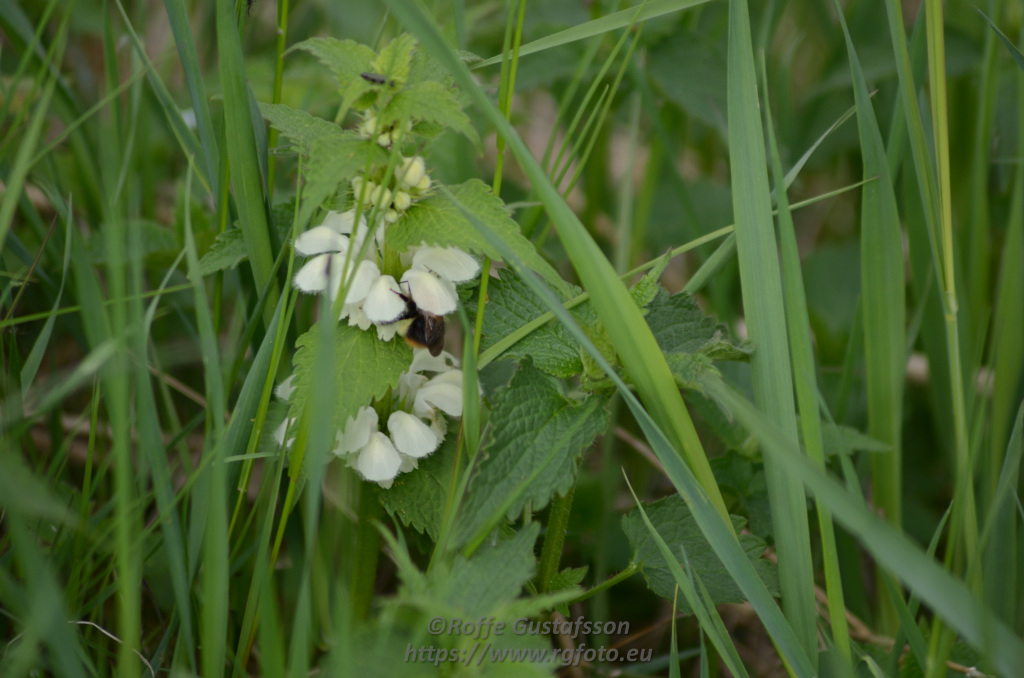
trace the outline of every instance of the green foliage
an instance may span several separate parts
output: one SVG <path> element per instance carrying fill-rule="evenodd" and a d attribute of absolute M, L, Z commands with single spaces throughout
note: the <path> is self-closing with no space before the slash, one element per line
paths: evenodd
<path fill-rule="evenodd" d="M 684 547 L 689 564 L 700 578 L 715 603 L 742 602 L 744 597 L 709 545 L 684 502 L 677 494 L 645 506 L 646 513 L 657 531 L 676 554 Z M 641 565 L 645 580 L 652 591 L 670 600 L 675 598 L 675 581 L 642 521 L 639 512 L 635 509 L 622 518 L 622 528 L 629 540 L 632 562 Z M 761 578 L 775 596 L 779 593 L 776 569 L 773 564 L 760 558 L 765 548 L 765 541 L 751 534 L 740 534 L 740 543 Z M 746 522 L 741 518 L 732 515 L 733 524 L 738 534 Z M 676 601 L 677 610 L 685 614 L 692 612 L 682 599 Z"/>
<path fill-rule="evenodd" d="M 335 425 L 343 430 L 347 419 L 354 416 L 360 407 L 368 404 L 371 399 L 380 399 L 398 383 L 398 378 L 408 369 L 412 354 L 410 347 L 400 340 L 385 342 L 379 341 L 373 332 L 366 332 L 345 323 L 339 323 L 334 331 L 334 362 L 336 370 L 332 380 L 335 391 L 331 409 Z M 290 416 L 299 417 L 307 406 L 314 374 L 318 369 L 316 362 L 320 332 L 315 326 L 296 341 L 297 350 L 294 357 L 294 390 L 290 398 Z"/>
<path fill-rule="evenodd" d="M 400 474 L 386 493 L 381 493 L 380 502 L 388 513 L 419 532 L 426 533 L 435 543 L 439 537 L 446 500 L 453 475 L 456 443 L 456 436 L 448 436 L 440 448 L 425 459 L 418 461 L 416 472 Z"/>
<path fill-rule="evenodd" d="M 514 519 L 528 504 L 532 510 L 542 510 L 556 493 L 564 494 L 572 487 L 581 454 L 606 427 L 605 399 L 599 396 L 590 396 L 582 400 L 568 400 L 557 384 L 528 362 L 524 362 L 507 387 L 494 396 L 494 412 L 490 420 L 489 441 L 482 450 L 482 458 L 470 481 L 466 504 L 462 511 L 457 533 L 459 542 L 464 543 L 479 536 L 481 530 L 491 530 L 503 517 Z"/>

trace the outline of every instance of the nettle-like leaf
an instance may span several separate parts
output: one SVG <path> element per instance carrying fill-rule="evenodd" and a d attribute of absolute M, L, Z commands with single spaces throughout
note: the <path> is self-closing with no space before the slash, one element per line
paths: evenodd
<path fill-rule="evenodd" d="M 466 114 L 459 103 L 453 90 L 434 80 L 428 80 L 404 88 L 397 92 L 382 110 L 379 117 L 383 126 L 386 127 L 397 121 L 416 120 L 442 128 L 449 127 L 464 135 L 476 146 L 480 145 L 479 137 Z"/>
<path fill-rule="evenodd" d="M 544 508 L 556 493 L 564 494 L 571 488 L 580 455 L 606 427 L 605 398 L 595 395 L 581 401 L 567 399 L 557 385 L 529 362 L 524 362 L 507 387 L 496 394 L 494 411 L 489 423 L 489 441 L 482 452 L 483 457 L 470 483 L 467 499 L 456 527 L 457 543 L 464 544 L 499 513 L 510 519 L 518 515 L 528 501 L 534 511 Z"/>
<path fill-rule="evenodd" d="M 449 433 L 439 449 L 425 459 L 419 460 L 417 469 L 413 472 L 400 474 L 388 490 L 379 494 L 380 501 L 389 514 L 420 533 L 425 533 L 436 543 L 438 539 L 446 500 L 451 482 L 458 436 Z"/>
<path fill-rule="evenodd" d="M 691 295 L 684 293 L 670 295 L 662 288 L 655 296 L 647 308 L 646 319 L 658 344 L 666 354 L 679 353 L 702 354 L 713 360 L 747 360 L 754 349 L 749 342 L 736 343 L 730 340 L 727 329 L 713 317 L 705 315 Z"/>
<path fill-rule="evenodd" d="M 510 269 L 503 269 L 500 273 L 500 279 L 492 279 L 489 284 L 487 304 L 484 316 L 481 345 L 484 350 L 529 322 L 547 312 L 546 308 L 521 278 Z M 546 373 L 562 378 L 569 378 L 579 374 L 582 370 L 579 345 L 564 326 L 555 319 L 519 340 L 503 353 L 503 357 L 520 361 L 528 357 L 532 359 L 534 366 Z M 582 327 L 597 321 L 591 305 L 587 303 L 570 310 Z"/>
<path fill-rule="evenodd" d="M 290 50 L 301 50 L 310 53 L 330 69 L 339 84 L 339 89 L 343 94 L 342 108 L 356 107 L 360 110 L 369 106 L 376 100 L 378 86 L 364 79 L 361 74 L 365 72 L 373 72 L 374 64 L 377 57 L 376 53 L 368 47 L 352 40 L 342 40 L 326 37 L 315 37 L 294 45 Z"/>
<path fill-rule="evenodd" d="M 319 204 L 338 190 L 342 182 L 346 182 L 369 165 L 388 162 L 387 152 L 374 142 L 362 138 L 351 132 L 345 132 L 340 135 L 321 137 L 313 142 L 310 149 L 308 161 L 303 169 L 306 182 L 304 192 L 304 200 Z"/>
<path fill-rule="evenodd" d="M 388 82 L 388 87 L 401 87 L 408 81 L 412 59 L 416 46 L 416 40 L 409 34 L 401 34 L 389 42 L 371 64 L 371 71 L 375 74 L 383 76 Z"/>
<path fill-rule="evenodd" d="M 232 227 L 218 234 L 210 247 L 200 260 L 199 265 L 200 274 L 204 277 L 217 272 L 234 268 L 240 263 L 248 259 L 248 250 L 244 242 L 242 232 L 238 227 Z M 272 212 L 272 223 L 277 232 L 281 243 L 289 239 L 294 210 L 294 202 L 290 200 L 274 205 Z"/>
<path fill-rule="evenodd" d="M 336 385 L 334 423 L 342 430 L 348 418 L 354 416 L 361 406 L 369 405 L 372 398 L 380 398 L 396 385 L 401 374 L 408 370 L 412 357 L 411 348 L 403 341 L 381 342 L 375 334 L 343 323 L 335 328 L 335 375 L 332 381 Z M 323 368 L 315 364 L 321 330 L 316 326 L 297 339 L 297 350 L 294 357 L 294 389 L 290 398 L 290 416 L 297 417 L 306 405 L 314 371 Z"/>
<path fill-rule="evenodd" d="M 388 245 L 400 251 L 425 244 L 444 247 L 451 246 L 486 255 L 494 259 L 500 259 L 500 253 L 490 245 L 452 199 L 442 193 L 435 193 L 413 205 L 387 233 Z M 539 254 L 531 241 L 524 237 L 502 201 L 481 180 L 474 179 L 448 188 L 454 198 L 503 241 L 526 265 L 539 274 L 563 296 L 567 296 L 568 286 L 555 270 Z"/>
<path fill-rule="evenodd" d="M 680 546 L 685 547 L 687 558 L 716 604 L 741 602 L 745 600 L 740 590 L 711 548 L 681 497 L 674 495 L 644 507 L 652 524 L 679 559 L 679 564 L 685 568 Z M 659 550 L 643 522 L 638 510 L 634 510 L 622 518 L 622 526 L 630 545 L 633 562 L 640 564 L 649 589 L 671 601 L 674 597 L 676 583 Z M 773 564 L 760 558 L 766 542 L 750 534 L 740 534 L 740 543 L 759 575 L 773 595 L 779 595 L 777 571 Z M 738 534 L 746 522 L 738 516 L 730 516 Z M 685 601 L 680 598 L 677 602 L 678 609 L 684 613 L 691 612 Z"/>
<path fill-rule="evenodd" d="M 291 141 L 298 152 L 303 155 L 309 155 L 315 142 L 323 138 L 339 136 L 345 136 L 342 128 L 332 122 L 312 115 L 304 111 L 281 104 L 258 103 L 262 115 L 268 122 L 284 136 Z"/>
<path fill-rule="evenodd" d="M 549 584 L 549 590 L 553 592 L 573 590 L 578 587 L 585 577 L 589 569 L 588 565 L 577 568 L 566 568 L 554 575 Z M 570 617 L 570 612 L 568 608 L 568 604 L 564 603 L 554 608 L 566 617 Z"/>
<path fill-rule="evenodd" d="M 482 546 L 468 559 L 460 555 L 456 557 L 449 571 L 438 575 L 435 581 L 447 605 L 460 611 L 468 618 L 478 618 L 503 605 L 512 602 L 519 594 L 522 588 L 533 576 L 536 570 L 536 559 L 533 549 L 539 530 L 539 523 L 534 522 L 520 530 L 510 539 Z"/>

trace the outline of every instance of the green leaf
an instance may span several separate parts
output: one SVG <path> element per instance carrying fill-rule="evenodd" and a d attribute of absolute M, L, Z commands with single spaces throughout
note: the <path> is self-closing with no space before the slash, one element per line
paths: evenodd
<path fill-rule="evenodd" d="M 880 452 L 892 452 L 891 446 L 867 435 L 854 428 L 822 421 L 822 440 L 824 452 L 827 457 L 839 454 L 851 454 L 855 451 Z"/>
<path fill-rule="evenodd" d="M 456 531 L 458 544 L 482 538 L 504 518 L 514 519 L 528 502 L 535 511 L 545 507 L 555 493 L 564 494 L 572 485 L 580 455 L 607 426 L 603 398 L 594 396 L 578 402 L 567 399 L 553 382 L 530 363 L 525 362 L 509 385 L 495 396 L 495 407 L 490 422 L 490 441 L 484 449 L 478 470 L 470 481 L 467 497 Z"/>
<path fill-rule="evenodd" d="M 334 352 L 336 373 L 333 380 L 336 387 L 334 402 L 334 423 L 342 430 L 348 418 L 354 416 L 360 407 L 369 405 L 371 399 L 383 397 L 389 389 L 397 385 L 400 375 L 408 370 L 412 356 L 411 348 L 401 340 L 386 342 L 380 341 L 374 331 L 367 331 L 342 323 L 336 327 Z M 297 417 L 305 408 L 316 367 L 314 360 L 317 354 L 320 328 L 314 327 L 296 340 L 298 349 L 294 357 L 295 373 L 294 390 L 289 400 L 291 407 L 290 416 Z"/>
<path fill-rule="evenodd" d="M 391 488 L 379 494 L 380 501 L 389 514 L 421 533 L 426 533 L 434 542 L 438 541 L 447 496 L 451 482 L 457 436 L 449 434 L 438 450 L 425 459 L 420 460 L 415 471 L 401 474 L 396 478 Z"/>
<path fill-rule="evenodd" d="M 658 281 L 668 264 L 671 258 L 668 252 L 660 257 L 654 262 L 654 266 L 631 288 L 630 293 L 636 303 L 641 309 L 645 309 L 655 298 L 658 292 L 661 288 Z"/>
<path fill-rule="evenodd" d="M 482 546 L 468 559 L 460 555 L 456 556 L 449 572 L 439 575 L 434 581 L 438 587 L 438 591 L 448 605 L 463 612 L 468 617 L 477 618 L 516 598 L 525 584 L 533 577 L 536 569 L 536 559 L 533 549 L 540 527 L 540 523 L 534 522 L 518 532 L 510 539 Z"/>
<path fill-rule="evenodd" d="M 381 125 L 385 128 L 396 122 L 413 121 L 421 121 L 445 127 L 449 127 L 464 135 L 478 147 L 480 143 L 479 138 L 467 115 L 462 109 L 453 90 L 436 81 L 428 80 L 405 88 L 397 92 L 380 114 Z"/>
<path fill-rule="evenodd" d="M 714 553 L 680 495 L 672 495 L 647 506 L 646 512 L 654 527 L 678 556 L 680 544 L 685 547 L 690 564 L 697 573 L 716 604 L 741 602 L 745 600 L 740 590 Z M 622 526 L 630 545 L 632 561 L 643 566 L 642 571 L 649 588 L 656 593 L 670 600 L 674 597 L 676 583 L 658 548 L 644 525 L 638 510 L 634 510 L 622 518 Z M 760 558 L 766 542 L 750 534 L 740 534 L 739 542 L 762 580 L 773 595 L 778 595 L 777 571 L 773 564 Z M 738 516 L 731 516 L 736 532 L 740 532 L 746 521 Z M 677 603 L 678 609 L 686 614 L 692 611 L 681 598 Z"/>
<path fill-rule="evenodd" d="M 308 161 L 305 167 L 305 176 L 307 183 L 303 197 L 304 203 L 311 201 L 317 205 L 336 191 L 340 185 L 355 176 L 357 172 L 375 163 L 387 163 L 387 153 L 376 143 L 361 138 L 349 131 L 339 135 L 325 136 L 313 141 L 310 148 Z"/>
<path fill-rule="evenodd" d="M 233 268 L 248 257 L 248 252 L 240 229 L 232 228 L 218 234 L 212 246 L 202 258 L 199 263 L 199 272 L 204 277 L 219 271 Z"/>
<path fill-rule="evenodd" d="M 385 76 L 394 86 L 401 87 L 408 80 L 413 55 L 416 45 L 415 39 L 409 34 L 403 33 L 390 41 L 380 52 L 371 65 L 371 69 L 373 73 Z"/>
<path fill-rule="evenodd" d="M 572 590 L 578 587 L 585 577 L 589 569 L 588 565 L 577 568 L 567 568 L 555 574 L 549 582 L 548 590 L 551 592 L 566 591 Z M 564 603 L 556 607 L 556 610 L 568 618 L 570 615 L 568 605 Z"/>
<path fill-rule="evenodd" d="M 354 107 L 361 110 L 368 107 L 376 100 L 378 86 L 363 79 L 360 73 L 373 71 L 377 56 L 371 48 L 351 40 L 339 40 L 335 38 L 318 37 L 304 41 L 293 46 L 291 50 L 299 49 L 308 52 L 314 56 L 331 70 L 339 84 L 339 91 L 343 93 L 342 108 Z"/>
<path fill-rule="evenodd" d="M 724 112 L 727 108 L 726 89 L 726 56 L 720 33 L 714 33 L 703 30 L 699 32 L 678 31 L 651 50 L 648 71 L 650 78 L 668 100 L 697 119 L 726 135 Z M 680 68 L 680 64 L 687 64 L 687 68 Z"/>
<path fill-rule="evenodd" d="M 501 278 L 490 281 L 480 350 L 485 350 L 501 339 L 515 332 L 532 320 L 547 312 L 547 308 L 541 301 L 513 271 L 506 269 L 501 271 Z M 502 357 L 520 361 L 529 356 L 537 368 L 549 374 L 562 378 L 569 378 L 582 373 L 579 345 L 559 322 L 551 322 L 524 336 L 503 353 Z M 595 320 L 589 305 L 582 305 L 573 310 L 581 325 L 586 326 Z"/>
<path fill-rule="evenodd" d="M 316 141 L 326 137 L 341 136 L 345 134 L 340 127 L 332 122 L 312 115 L 304 111 L 292 108 L 282 104 L 274 104 L 260 103 L 259 108 L 262 115 L 269 123 L 283 135 L 292 141 L 298 152 L 304 155 L 308 155 Z"/>
<path fill-rule="evenodd" d="M 486 255 L 495 260 L 501 259 L 500 253 L 485 239 L 452 199 L 440 193 L 435 194 L 413 205 L 388 232 L 389 246 L 402 250 L 421 245 L 452 246 Z M 537 252 L 532 242 L 523 236 L 501 199 L 495 196 L 489 187 L 480 180 L 473 179 L 462 184 L 449 187 L 452 196 L 495 234 L 525 263 L 534 271 L 539 274 L 564 297 L 568 297 L 568 286 L 551 266 Z"/>
<path fill-rule="evenodd" d="M 670 295 L 661 288 L 648 307 L 646 320 L 660 348 L 667 354 L 683 353 L 702 354 L 714 360 L 747 360 L 753 352 L 753 346 L 748 342 L 737 343 L 730 340 L 727 328 L 713 317 L 705 315 L 691 295 L 684 293 Z"/>

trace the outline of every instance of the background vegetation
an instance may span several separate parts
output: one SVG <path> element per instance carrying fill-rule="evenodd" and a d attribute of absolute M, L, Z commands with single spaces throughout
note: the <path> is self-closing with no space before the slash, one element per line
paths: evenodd
<path fill-rule="evenodd" d="M 1016 675 L 1024 664 L 1021 455 L 1024 454 L 1024 12 L 1019 2 L 655 0 L 633 5 L 605 2 L 0 2 L 0 675 Z M 327 462 L 329 407 L 312 405 L 306 461 L 274 449 L 269 434 L 284 415 L 271 389 L 289 374 L 298 335 L 314 328 L 318 306 L 290 290 L 291 228 L 305 229 L 319 204 L 298 198 L 299 154 L 265 124 L 257 103 L 281 103 L 352 127 L 328 68 L 303 51 L 286 51 L 311 36 L 349 38 L 377 50 L 409 31 L 458 87 L 478 137 L 449 130 L 422 148 L 436 183 L 454 186 L 478 178 L 502 196 L 522 230 L 563 278 L 590 295 L 570 316 L 561 305 L 582 291 L 565 285 L 553 292 L 524 270 L 505 242 L 488 240 L 506 262 L 471 341 L 448 335 L 467 370 L 478 364 L 485 398 L 481 411 L 467 409 L 460 434 L 434 462 L 450 476 L 493 439 L 517 387 L 528 383 L 550 398 L 550 409 L 587 402 L 565 420 L 595 430 L 567 447 L 568 489 L 555 485 L 508 509 L 473 502 L 501 480 L 439 484 L 434 500 L 362 482 Z M 467 639 L 428 636 L 425 622 L 434 615 L 630 621 L 631 635 L 587 638 L 588 647 L 649 648 L 653 660 L 559 665 L 437 666 L 403 660 L 407 645 L 468 649 Z M 478 289 L 465 297 L 463 332 L 478 322 Z M 336 385 L 315 380 L 311 388 L 328 403 Z M 509 640 L 546 648 L 543 635 Z"/>

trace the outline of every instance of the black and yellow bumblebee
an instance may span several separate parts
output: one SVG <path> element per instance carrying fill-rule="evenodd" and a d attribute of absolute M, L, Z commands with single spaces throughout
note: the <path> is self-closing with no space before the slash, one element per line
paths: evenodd
<path fill-rule="evenodd" d="M 396 292 L 405 302 L 406 308 L 396 321 L 399 323 L 398 334 L 404 338 L 409 345 L 415 348 L 427 348 L 434 357 L 438 356 L 442 352 L 445 342 L 445 324 L 444 317 L 426 311 L 418 307 L 410 295 Z"/>

